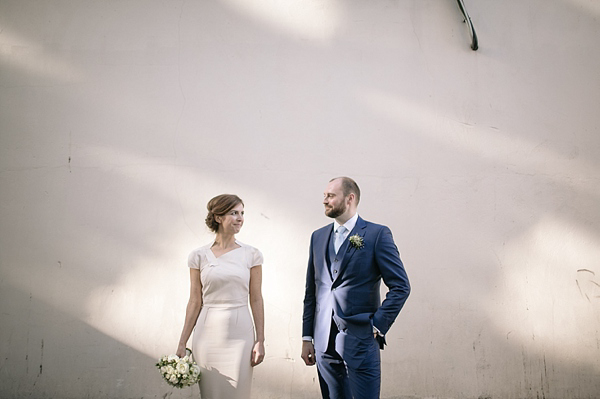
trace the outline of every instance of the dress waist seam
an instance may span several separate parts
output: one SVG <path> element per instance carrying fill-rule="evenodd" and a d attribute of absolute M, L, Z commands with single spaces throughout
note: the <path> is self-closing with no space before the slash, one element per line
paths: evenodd
<path fill-rule="evenodd" d="M 234 309 L 249 306 L 246 304 L 239 304 L 235 305 L 231 304 L 206 304 L 206 303 L 201 306 L 204 308 L 211 308 L 230 309 Z"/>

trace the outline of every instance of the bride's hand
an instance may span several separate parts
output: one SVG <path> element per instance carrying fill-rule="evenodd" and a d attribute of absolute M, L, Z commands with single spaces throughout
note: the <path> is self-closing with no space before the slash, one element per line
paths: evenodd
<path fill-rule="evenodd" d="M 177 349 L 176 354 L 178 357 L 183 358 L 186 354 L 186 349 L 185 345 L 179 345 Z"/>
<path fill-rule="evenodd" d="M 252 367 L 253 367 L 259 364 L 264 360 L 265 352 L 264 347 L 264 343 L 260 341 L 257 341 L 254 345 L 252 353 L 251 363 Z"/>

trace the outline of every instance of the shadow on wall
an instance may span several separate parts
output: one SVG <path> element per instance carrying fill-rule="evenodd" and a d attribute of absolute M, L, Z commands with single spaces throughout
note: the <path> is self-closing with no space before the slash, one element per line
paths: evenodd
<path fill-rule="evenodd" d="M 5 398 L 102 398 L 119 398 L 130 397 L 130 392 L 137 392 L 136 397 L 152 398 L 161 397 L 180 398 L 198 395 L 198 387 L 181 391 L 165 384 L 155 366 L 156 360 L 119 342 L 76 318 L 66 314 L 26 293 L 9 286 L 3 286 L 0 296 L 0 308 L 2 312 L 2 351 L 3 357 L 0 369 L 0 397 Z M 13 314 L 4 311 L 5 303 L 24 303 L 24 314 Z"/>
<path fill-rule="evenodd" d="M 406 376 L 407 394 L 443 397 L 445 392 L 461 397 L 516 397 L 587 398 L 600 391 L 600 366 L 598 359 L 600 301 L 597 297 L 598 251 L 600 217 L 594 193 L 586 190 L 575 190 L 567 184 L 557 185 L 551 177 L 534 175 L 475 174 L 465 172 L 452 179 L 433 184 L 423 179 L 420 187 L 403 206 L 409 209 L 428 209 L 426 213 L 405 216 L 405 223 L 410 226 L 420 226 L 418 231 L 400 231 L 395 235 L 401 250 L 406 247 L 405 258 L 413 289 L 406 307 L 389 337 L 390 347 L 400 347 L 398 360 L 384 351 L 384 397 L 395 397 L 393 388 L 398 375 Z M 466 200 L 452 202 L 450 194 Z M 427 242 L 428 246 L 419 245 L 419 241 Z M 579 271 L 585 267 L 591 272 Z"/>

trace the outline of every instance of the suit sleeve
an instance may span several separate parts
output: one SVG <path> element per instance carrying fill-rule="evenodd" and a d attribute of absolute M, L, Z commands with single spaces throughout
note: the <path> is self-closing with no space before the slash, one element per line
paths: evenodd
<path fill-rule="evenodd" d="M 393 240 L 392 233 L 388 227 L 383 226 L 378 236 L 375 248 L 375 258 L 384 282 L 389 290 L 383 302 L 374 315 L 373 320 L 373 324 L 382 334 L 386 334 L 402 308 L 409 295 L 411 290 L 407 274 L 400 258 L 399 252 Z"/>
<path fill-rule="evenodd" d="M 316 305 L 316 303 L 315 269 L 313 255 L 313 243 L 314 233 L 312 234 L 310 244 L 309 257 L 306 278 L 303 316 L 302 335 L 303 337 L 310 336 L 314 336 L 314 324 Z"/>

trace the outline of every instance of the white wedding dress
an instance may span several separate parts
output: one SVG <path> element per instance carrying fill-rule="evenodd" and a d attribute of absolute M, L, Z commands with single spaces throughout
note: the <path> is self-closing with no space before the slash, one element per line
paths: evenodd
<path fill-rule="evenodd" d="M 200 269 L 202 287 L 203 305 L 195 327 L 193 338 L 193 358 L 201 368 L 200 390 L 202 399 L 249 399 L 252 379 L 251 354 L 255 339 L 254 326 L 248 305 L 250 269 L 263 263 L 263 256 L 259 250 L 236 241 L 240 247 L 215 258 L 211 248 L 212 244 L 197 249 L 190 254 L 188 261 L 189 268 Z"/>

